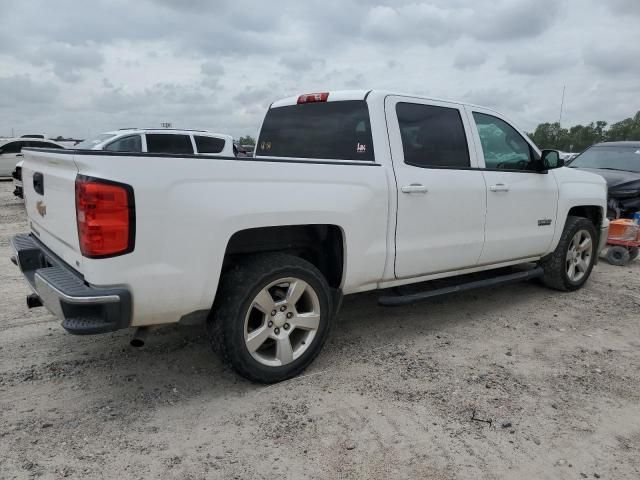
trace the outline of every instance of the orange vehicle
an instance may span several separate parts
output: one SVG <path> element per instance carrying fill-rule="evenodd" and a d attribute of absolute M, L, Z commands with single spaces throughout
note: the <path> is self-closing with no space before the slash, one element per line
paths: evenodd
<path fill-rule="evenodd" d="M 606 254 L 608 262 L 613 265 L 623 266 L 638 257 L 640 244 L 640 226 L 633 219 L 619 219 L 610 221 L 609 232 L 607 240 L 608 249 Z"/>

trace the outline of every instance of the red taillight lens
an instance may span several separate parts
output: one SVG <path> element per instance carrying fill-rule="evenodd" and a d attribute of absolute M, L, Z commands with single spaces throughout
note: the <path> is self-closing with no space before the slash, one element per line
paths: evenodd
<path fill-rule="evenodd" d="M 119 255 L 130 252 L 134 249 L 135 233 L 135 214 L 133 190 L 129 185 L 82 176 L 78 176 L 76 180 L 76 201 L 77 221 L 80 249 L 83 255 L 90 258 L 98 258 Z"/>
<path fill-rule="evenodd" d="M 297 104 L 311 103 L 322 102 L 326 102 L 329 96 L 329 92 L 325 92 L 321 93 L 315 93 L 300 95 L 297 100 Z"/>

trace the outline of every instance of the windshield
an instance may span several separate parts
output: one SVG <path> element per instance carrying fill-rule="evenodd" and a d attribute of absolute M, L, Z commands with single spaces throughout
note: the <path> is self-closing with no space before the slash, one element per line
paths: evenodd
<path fill-rule="evenodd" d="M 571 162 L 570 167 L 575 168 L 586 168 L 607 169 L 629 171 L 640 173 L 640 147 L 612 146 L 596 146 L 590 148 L 578 156 Z"/>
<path fill-rule="evenodd" d="M 92 138 L 87 139 L 77 144 L 74 148 L 79 149 L 92 149 L 97 145 L 116 136 L 115 134 L 100 134 Z"/>

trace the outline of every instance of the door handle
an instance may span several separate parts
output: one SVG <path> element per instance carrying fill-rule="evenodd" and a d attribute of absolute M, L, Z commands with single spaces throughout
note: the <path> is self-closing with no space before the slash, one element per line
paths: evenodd
<path fill-rule="evenodd" d="M 401 191 L 404 193 L 411 194 L 416 193 L 420 193 L 422 194 L 427 193 L 427 189 L 424 185 L 415 183 L 412 183 L 412 184 L 404 186 L 401 187 Z"/>
<path fill-rule="evenodd" d="M 493 192 L 507 192 L 509 191 L 509 187 L 507 185 L 503 184 L 499 183 L 501 184 L 498 184 L 490 186 L 490 190 Z"/>
<path fill-rule="evenodd" d="M 23 157 L 24 155 L 25 154 L 19 153 L 15 155 L 17 156 L 15 157 Z"/>

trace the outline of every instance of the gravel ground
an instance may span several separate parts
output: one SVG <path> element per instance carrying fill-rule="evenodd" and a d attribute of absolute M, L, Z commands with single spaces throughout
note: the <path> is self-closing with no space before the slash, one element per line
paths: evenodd
<path fill-rule="evenodd" d="M 24 298 L 29 289 L 9 259 L 8 236 L 26 230 L 22 204 L 11 196 L 11 184 L 2 182 L 0 194 L 0 478 L 132 478 L 192 479 L 209 478 L 423 478 L 446 479 L 493 478 L 605 479 L 640 478 L 640 329 L 638 321 L 640 261 L 623 268 L 600 262 L 585 289 L 566 295 L 527 283 L 451 296 L 408 307 L 385 309 L 376 305 L 376 293 L 347 297 L 331 337 L 322 354 L 302 377 L 272 386 L 253 385 L 224 368 L 211 351 L 201 327 L 169 327 L 152 331 L 143 350 L 128 346 L 130 331 L 87 337 L 69 336 L 44 309 L 27 310 Z"/>

